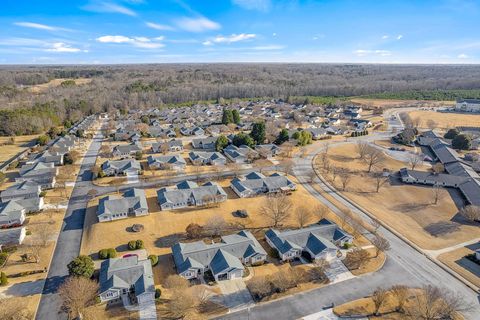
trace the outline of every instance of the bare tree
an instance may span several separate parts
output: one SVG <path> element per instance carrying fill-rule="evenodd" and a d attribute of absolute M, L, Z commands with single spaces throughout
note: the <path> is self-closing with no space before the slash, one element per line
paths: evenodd
<path fill-rule="evenodd" d="M 445 169 L 443 165 L 444 164 L 438 163 L 437 163 L 432 166 L 432 168 L 433 172 L 437 174 L 439 173 L 443 173 Z"/>
<path fill-rule="evenodd" d="M 388 295 L 387 291 L 386 290 L 382 288 L 379 288 L 374 291 L 372 296 L 371 297 L 372 300 L 374 304 L 375 309 L 374 313 L 375 315 L 379 315 L 379 311 L 382 306 L 386 300 Z"/>
<path fill-rule="evenodd" d="M 405 313 L 409 316 L 415 319 L 431 320 L 442 319 L 456 319 L 461 312 L 467 311 L 472 307 L 466 304 L 462 296 L 453 293 L 444 289 L 430 285 L 427 285 L 422 288 L 421 292 L 417 293 L 405 309 Z"/>
<path fill-rule="evenodd" d="M 366 263 L 366 262 L 370 257 L 369 253 L 364 249 L 359 248 L 355 248 L 348 252 L 344 261 L 344 262 L 349 269 L 357 269 L 359 268 Z"/>
<path fill-rule="evenodd" d="M 224 218 L 220 215 L 216 215 L 208 219 L 204 227 L 204 230 L 211 236 L 217 236 L 221 235 L 228 229 L 228 225 Z"/>
<path fill-rule="evenodd" d="M 310 220 L 311 220 L 312 216 L 311 210 L 307 207 L 303 206 L 301 206 L 297 208 L 295 212 L 295 217 L 300 228 L 302 228 L 306 225 L 307 225 Z"/>
<path fill-rule="evenodd" d="M 84 277 L 69 277 L 58 289 L 59 296 L 61 297 L 63 307 L 70 315 L 70 316 L 82 318 L 83 311 L 89 306 L 94 304 L 99 288 L 97 282 Z"/>
<path fill-rule="evenodd" d="M 341 181 L 342 187 L 342 191 L 346 191 L 346 189 L 351 179 L 351 174 L 348 170 L 344 169 L 343 169 L 339 172 L 339 176 Z"/>
<path fill-rule="evenodd" d="M 359 158 L 360 160 L 364 160 L 366 154 L 368 150 L 369 146 L 367 142 L 360 140 L 359 139 L 356 143 L 355 147 L 357 154 L 358 152 Z"/>
<path fill-rule="evenodd" d="M 470 221 L 480 221 L 480 207 L 478 206 L 472 205 L 468 205 L 466 206 L 460 210 L 460 214 L 465 218 Z"/>
<path fill-rule="evenodd" d="M 405 303 L 406 303 L 410 293 L 410 289 L 407 286 L 403 285 L 395 285 L 391 287 L 390 291 L 395 299 L 397 303 L 397 305 L 396 310 L 400 312 L 404 312 Z"/>
<path fill-rule="evenodd" d="M 432 188 L 432 192 L 433 204 L 436 205 L 437 205 L 439 200 L 441 189 L 441 187 L 439 185 L 435 184 Z"/>
<path fill-rule="evenodd" d="M 385 252 L 391 249 L 390 244 L 388 240 L 382 236 L 376 235 L 372 241 L 372 243 L 375 247 L 376 251 L 376 253 L 375 257 L 378 257 L 378 254 L 381 252 L 379 251 Z"/>
<path fill-rule="evenodd" d="M 314 212 L 314 213 L 318 219 L 319 220 L 326 219 L 326 218 L 328 214 L 329 210 L 325 205 L 319 204 L 315 207 Z"/>
<path fill-rule="evenodd" d="M 28 310 L 28 306 L 25 299 L 21 297 L 13 297 L 9 298 L 4 298 L 0 299 L 0 319 L 5 320 L 28 320 L 33 319 L 33 314 Z"/>
<path fill-rule="evenodd" d="M 371 222 L 371 224 L 373 228 L 373 232 L 375 235 L 378 231 L 378 230 L 381 226 L 381 224 L 379 220 L 377 219 L 372 219 Z"/>
<path fill-rule="evenodd" d="M 188 281 L 184 278 L 178 275 L 174 274 L 167 277 L 164 282 L 163 286 L 166 288 L 174 290 L 175 289 L 179 290 L 183 290 L 189 287 L 190 285 Z"/>
<path fill-rule="evenodd" d="M 330 268 L 330 265 L 328 261 L 324 259 L 319 259 L 314 262 L 313 267 L 310 271 L 311 277 L 312 275 L 313 280 L 324 280 L 328 279 L 326 275 L 326 271 Z"/>
<path fill-rule="evenodd" d="M 384 176 L 383 172 L 381 171 L 376 171 L 371 174 L 371 175 L 374 179 L 375 183 L 375 187 L 376 193 L 378 193 L 381 187 L 388 181 L 388 177 Z"/>
<path fill-rule="evenodd" d="M 261 276 L 259 277 L 257 276 L 250 280 L 247 285 L 249 290 L 252 294 L 255 297 L 260 300 L 265 297 L 269 295 L 271 292 L 271 287 L 270 283 L 266 278 Z"/>
<path fill-rule="evenodd" d="M 340 170 L 336 167 L 332 165 L 330 168 L 331 170 L 330 169 L 332 176 L 332 181 L 335 182 L 337 176 Z"/>
<path fill-rule="evenodd" d="M 42 247 L 46 247 L 51 240 L 53 229 L 52 224 L 50 224 L 50 221 L 43 221 L 43 222 L 39 224 L 35 231 L 35 235 L 39 242 L 39 243 Z"/>
<path fill-rule="evenodd" d="M 418 154 L 412 153 L 408 155 L 408 161 L 410 165 L 411 170 L 414 170 L 422 161 L 422 159 Z"/>
<path fill-rule="evenodd" d="M 165 318 L 180 319 L 185 319 L 194 314 L 198 314 L 197 309 L 198 303 L 190 290 L 174 290 L 169 299 L 164 305 L 167 314 Z"/>
<path fill-rule="evenodd" d="M 288 159 L 286 159 L 282 161 L 281 164 L 282 169 L 285 174 L 290 175 L 293 173 L 293 168 L 294 164 L 292 160 Z"/>
<path fill-rule="evenodd" d="M 263 205 L 260 209 L 260 213 L 266 217 L 270 222 L 273 227 L 276 227 L 280 224 L 289 219 L 291 212 L 292 204 L 290 200 L 286 195 L 282 193 L 268 195 L 265 199 Z"/>
<path fill-rule="evenodd" d="M 381 165 L 385 160 L 385 158 L 383 152 L 374 147 L 368 146 L 367 150 L 364 156 L 364 160 L 368 167 L 367 173 L 368 172 L 370 173 L 372 168 Z"/>

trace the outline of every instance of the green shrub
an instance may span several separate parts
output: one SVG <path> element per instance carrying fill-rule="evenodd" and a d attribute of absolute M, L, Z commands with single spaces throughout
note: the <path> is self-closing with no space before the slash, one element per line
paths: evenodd
<path fill-rule="evenodd" d="M 144 244 L 143 240 L 139 240 L 141 239 L 137 240 L 136 241 L 136 249 L 144 249 Z"/>
<path fill-rule="evenodd" d="M 117 253 L 115 249 L 113 248 L 110 248 L 106 249 L 101 249 L 98 254 L 100 259 L 104 259 L 115 258 L 117 255 Z"/>
<path fill-rule="evenodd" d="M 0 255 L 0 267 L 4 265 L 4 264 L 8 258 L 8 253 L 4 252 L 1 252 Z M 158 257 L 157 260 L 158 262 Z"/>
<path fill-rule="evenodd" d="M 130 241 L 129 240 L 127 247 L 128 245 L 128 250 L 136 250 L 136 241 L 134 240 Z"/>
<path fill-rule="evenodd" d="M 161 290 L 158 288 L 156 288 L 155 291 L 155 299 L 159 299 L 161 295 Z"/>
<path fill-rule="evenodd" d="M 156 266 L 158 263 L 158 256 L 156 255 L 149 255 L 148 258 L 151 262 L 152 266 Z"/>
<path fill-rule="evenodd" d="M 8 284 L 8 282 L 7 275 L 3 272 L 1 272 L 0 275 L 0 286 L 4 286 Z"/>
<path fill-rule="evenodd" d="M 27 230 L 26 233 L 27 236 L 32 234 L 33 233 L 29 230 Z"/>
<path fill-rule="evenodd" d="M 90 256 L 80 255 L 69 263 L 67 266 L 70 275 L 88 277 L 86 278 L 91 278 L 94 272 L 94 265 L 93 261 Z"/>

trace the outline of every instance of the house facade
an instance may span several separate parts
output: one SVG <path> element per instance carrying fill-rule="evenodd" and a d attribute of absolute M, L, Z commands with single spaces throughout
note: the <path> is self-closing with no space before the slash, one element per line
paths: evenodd
<path fill-rule="evenodd" d="M 480 112 L 480 99 L 460 99 L 456 101 L 455 110 L 461 112 L 471 112 L 476 113 Z"/>
<path fill-rule="evenodd" d="M 199 241 L 191 243 L 178 243 L 172 247 L 172 252 L 177 272 L 181 276 L 187 279 L 194 279 L 203 276 L 206 271 L 211 271 L 216 281 L 229 280 L 243 277 L 245 265 L 256 265 L 263 264 L 267 256 L 266 252 L 252 234 L 248 231 L 242 231 L 236 234 L 221 237 L 221 241 L 217 243 L 207 244 L 203 241 Z"/>
<path fill-rule="evenodd" d="M 258 158 L 259 156 L 258 152 L 257 152 L 251 148 L 245 145 L 242 145 L 238 147 L 232 144 L 231 144 L 226 147 L 223 151 L 226 157 L 230 160 L 235 163 L 243 164 L 244 163 L 249 163 Z"/>
<path fill-rule="evenodd" d="M 137 160 L 129 159 L 123 160 L 111 160 L 113 161 L 108 160 L 104 162 L 101 166 L 102 171 L 108 176 L 121 175 L 130 175 L 139 174 L 141 170 L 140 164 Z"/>
<path fill-rule="evenodd" d="M 265 238 L 267 242 L 272 248 L 278 252 L 280 258 L 284 261 L 293 260 L 302 256 L 302 253 L 307 253 L 313 261 L 323 259 L 328 261 L 333 259 L 337 256 L 338 246 L 342 246 L 353 241 L 353 237 L 338 227 L 337 225 L 326 219 L 322 219 L 319 223 L 304 228 L 292 230 L 281 231 L 274 229 L 269 229 L 265 234 Z"/>
<path fill-rule="evenodd" d="M 225 165 L 227 161 L 227 160 L 222 154 L 218 152 L 198 151 L 191 151 L 189 154 L 189 158 L 192 164 L 195 165 Z"/>
<path fill-rule="evenodd" d="M 262 194 L 285 192 L 290 192 L 296 190 L 296 184 L 285 176 L 275 173 L 269 176 L 266 176 L 258 172 L 252 172 L 241 179 L 239 178 L 234 178 L 231 182 L 231 188 L 238 196 L 243 198 L 256 196 Z"/>
<path fill-rule="evenodd" d="M 147 159 L 147 163 L 150 169 L 165 169 L 184 170 L 186 166 L 186 162 L 185 161 L 181 156 L 177 155 L 154 156 L 150 155 Z"/>
<path fill-rule="evenodd" d="M 5 190 L 0 193 L 0 198 L 1 202 L 6 202 L 12 200 L 28 199 L 33 198 L 38 198 L 41 193 L 41 187 L 38 183 L 27 181 L 15 184 L 9 187 Z"/>
<path fill-rule="evenodd" d="M 112 304 L 121 303 L 125 306 L 136 305 L 138 304 L 140 308 L 144 305 L 154 303 L 155 295 L 155 290 L 154 281 L 151 263 L 149 259 L 143 260 L 139 260 L 137 256 L 132 256 L 124 258 L 113 258 L 105 260 L 101 263 L 99 281 L 100 285 L 99 296 L 102 303 Z"/>
<path fill-rule="evenodd" d="M 132 143 L 134 144 L 124 145 L 119 145 L 115 146 L 112 150 L 112 155 L 116 157 L 128 157 L 135 156 L 136 153 L 142 151 L 142 146 L 138 143 Z"/>
<path fill-rule="evenodd" d="M 124 193 L 122 197 L 111 196 L 111 195 L 101 198 L 97 210 L 97 217 L 100 222 L 105 222 L 128 218 L 130 216 L 143 216 L 148 215 L 148 206 L 144 190 L 135 188 L 132 188 Z"/>
<path fill-rule="evenodd" d="M 171 210 L 185 208 L 191 206 L 200 206 L 217 203 L 226 201 L 227 195 L 222 187 L 212 182 L 208 182 L 200 186 L 196 183 L 192 181 L 183 181 L 175 186 L 174 188 L 163 188 L 157 191 L 157 199 L 161 209 L 164 210 Z"/>

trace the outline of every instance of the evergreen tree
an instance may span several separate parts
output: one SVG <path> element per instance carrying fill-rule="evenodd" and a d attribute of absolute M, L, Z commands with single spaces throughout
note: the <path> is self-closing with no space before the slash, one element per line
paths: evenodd
<path fill-rule="evenodd" d="M 453 138 L 452 143 L 452 147 L 456 149 L 464 150 L 468 150 L 471 149 L 472 145 L 472 140 L 470 136 L 465 134 L 459 134 Z"/>
<path fill-rule="evenodd" d="M 222 124 L 227 125 L 230 123 L 233 123 L 233 117 L 232 110 L 225 108 L 223 109 L 222 120 Z"/>
<path fill-rule="evenodd" d="M 241 120 L 240 115 L 238 110 L 234 109 L 233 111 L 232 109 L 232 118 L 234 123 L 236 124 L 240 124 Z"/>
<path fill-rule="evenodd" d="M 253 124 L 252 130 L 250 134 L 256 144 L 263 144 L 265 140 L 265 122 L 261 121 Z"/>
<path fill-rule="evenodd" d="M 252 137 L 248 135 L 243 133 L 238 133 L 240 134 L 235 135 L 233 139 L 233 144 L 238 147 L 242 145 L 245 145 L 251 147 L 255 144 L 255 142 Z"/>
<path fill-rule="evenodd" d="M 275 139 L 275 144 L 280 145 L 289 140 L 289 135 L 288 130 L 284 128 L 284 129 L 281 130 L 276 140 Z"/>
<path fill-rule="evenodd" d="M 228 144 L 228 140 L 224 135 L 220 135 L 217 139 L 215 145 L 216 151 L 222 151 Z"/>

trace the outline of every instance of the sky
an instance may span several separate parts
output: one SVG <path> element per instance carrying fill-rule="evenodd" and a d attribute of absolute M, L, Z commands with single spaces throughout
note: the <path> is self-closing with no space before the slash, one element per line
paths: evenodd
<path fill-rule="evenodd" d="M 480 0 L 248 0 L 23 0 L 2 0 L 0 11 L 0 64 L 94 64 L 212 62 L 274 62 L 373 63 L 480 64 Z"/>

